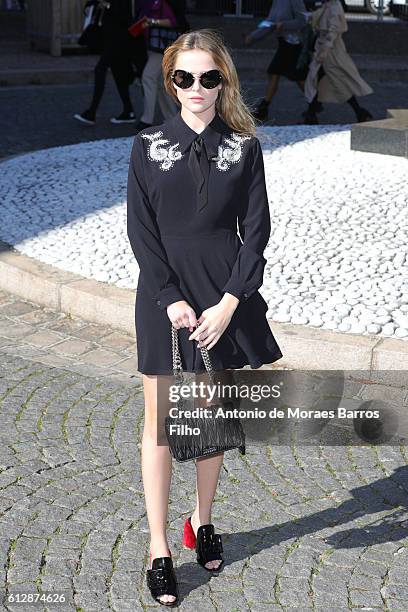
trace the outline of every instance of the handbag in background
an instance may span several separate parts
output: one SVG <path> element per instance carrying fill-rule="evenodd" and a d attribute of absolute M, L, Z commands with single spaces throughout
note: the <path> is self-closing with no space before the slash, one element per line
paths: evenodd
<path fill-rule="evenodd" d="M 143 23 L 148 19 L 144 16 L 138 20 L 128 28 L 128 31 L 131 36 L 136 37 L 140 36 L 144 31 L 144 28 L 142 27 Z"/>
<path fill-rule="evenodd" d="M 103 21 L 105 10 L 110 8 L 110 3 L 106 0 L 89 0 L 85 5 L 84 12 L 85 16 L 84 23 L 84 29 L 78 41 L 79 45 L 88 47 L 91 52 L 98 53 L 102 51 L 103 47 L 102 20 Z"/>

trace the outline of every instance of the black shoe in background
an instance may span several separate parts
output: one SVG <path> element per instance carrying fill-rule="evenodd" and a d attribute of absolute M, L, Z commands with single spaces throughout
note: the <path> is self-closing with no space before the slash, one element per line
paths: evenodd
<path fill-rule="evenodd" d="M 95 113 L 92 113 L 89 109 L 80 114 L 76 113 L 73 117 L 73 118 L 82 123 L 86 125 L 95 125 L 96 121 Z"/>
<path fill-rule="evenodd" d="M 253 117 L 258 120 L 263 121 L 268 119 L 269 103 L 264 99 L 262 99 L 257 105 L 253 112 L 252 113 Z"/>
<path fill-rule="evenodd" d="M 357 122 L 364 122 L 369 121 L 373 119 L 373 117 L 370 112 L 366 109 L 362 107 L 360 107 L 356 113 L 357 118 Z"/>
<path fill-rule="evenodd" d="M 118 116 L 110 119 L 110 122 L 114 124 L 124 124 L 135 123 L 136 119 L 135 115 L 133 111 L 129 111 L 131 112 L 123 112 Z"/>
<path fill-rule="evenodd" d="M 315 112 L 312 112 L 309 110 L 302 112 L 302 118 L 303 116 L 304 120 L 303 124 L 310 125 L 314 125 L 319 124 L 319 121 L 317 116 Z"/>

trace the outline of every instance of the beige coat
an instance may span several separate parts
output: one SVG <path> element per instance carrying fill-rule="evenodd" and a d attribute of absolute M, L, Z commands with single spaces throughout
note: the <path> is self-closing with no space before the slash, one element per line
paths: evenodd
<path fill-rule="evenodd" d="M 349 55 L 343 42 L 342 35 L 348 28 L 343 9 L 339 0 L 329 0 L 311 14 L 311 23 L 318 36 L 315 47 L 315 52 L 309 68 L 309 72 L 305 84 L 305 93 L 306 99 L 310 103 L 318 91 L 318 101 L 344 103 L 352 96 L 363 96 L 373 93 L 372 89 L 360 75 L 357 68 Z M 317 75 L 322 64 L 326 75 L 318 83 Z"/>

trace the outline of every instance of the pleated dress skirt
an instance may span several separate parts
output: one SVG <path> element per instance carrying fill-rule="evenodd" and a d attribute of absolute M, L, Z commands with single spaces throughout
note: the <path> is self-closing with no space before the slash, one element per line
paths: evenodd
<path fill-rule="evenodd" d="M 194 310 L 198 320 L 204 310 L 217 304 L 224 295 L 223 288 L 229 279 L 241 245 L 241 241 L 237 233 L 232 230 L 223 228 L 207 234 L 193 235 L 162 235 L 161 238 L 171 266 L 180 280 L 180 288 L 186 300 Z M 214 370 L 238 369 L 248 365 L 254 369 L 279 360 L 283 355 L 273 335 L 266 318 L 267 304 L 259 291 L 255 291 L 248 299 L 240 301 L 227 327 L 217 342 L 208 352 Z M 138 372 L 150 375 L 169 375 L 173 374 L 171 322 L 165 310 L 160 310 L 155 304 L 150 288 L 140 272 L 137 287 L 135 311 L 136 336 L 138 359 Z M 187 327 L 177 330 L 182 367 L 185 372 L 200 373 L 206 370 L 197 340 L 187 340 L 191 333 Z"/>

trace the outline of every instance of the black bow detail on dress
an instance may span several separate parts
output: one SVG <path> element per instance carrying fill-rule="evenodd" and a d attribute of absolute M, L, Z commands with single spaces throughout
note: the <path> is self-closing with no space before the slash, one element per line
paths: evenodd
<path fill-rule="evenodd" d="M 188 165 L 197 185 L 197 209 L 200 210 L 207 204 L 208 194 L 208 188 L 209 166 L 204 140 L 199 136 L 192 142 L 188 161 Z"/>

